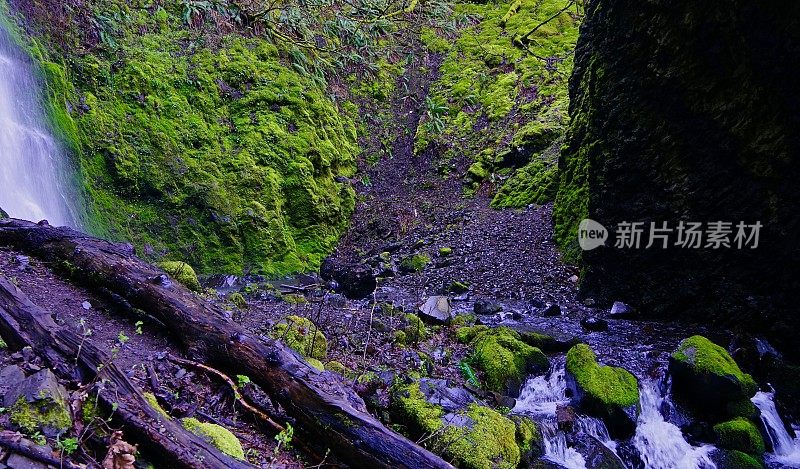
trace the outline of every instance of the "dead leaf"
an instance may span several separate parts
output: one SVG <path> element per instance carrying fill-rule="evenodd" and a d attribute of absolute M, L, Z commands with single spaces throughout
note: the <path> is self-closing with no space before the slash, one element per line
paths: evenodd
<path fill-rule="evenodd" d="M 135 455 L 137 451 L 137 447 L 124 441 L 121 431 L 116 431 L 110 438 L 111 444 L 102 464 L 103 469 L 134 469 Z"/>

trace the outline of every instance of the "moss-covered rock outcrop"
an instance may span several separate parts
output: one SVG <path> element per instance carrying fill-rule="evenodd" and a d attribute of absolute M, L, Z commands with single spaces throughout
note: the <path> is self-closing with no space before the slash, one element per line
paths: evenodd
<path fill-rule="evenodd" d="M 470 342 L 472 346 L 472 352 L 469 362 L 483 373 L 486 389 L 502 392 L 513 396 L 518 395 L 522 384 L 529 373 L 538 371 L 542 372 L 547 370 L 549 366 L 549 360 L 540 350 L 523 342 L 518 333 L 505 327 L 490 329 L 485 326 L 464 327 L 457 331 L 457 338 L 463 342 Z"/>
<path fill-rule="evenodd" d="M 725 349 L 702 336 L 696 335 L 683 340 L 670 358 L 670 372 L 672 376 L 673 390 L 676 397 L 687 404 L 697 413 L 714 421 L 736 416 L 750 417 L 754 411 L 749 399 L 757 392 L 756 383 L 750 375 L 743 372 Z"/>
<path fill-rule="evenodd" d="M 800 173 L 800 139 L 798 135 L 800 98 L 795 87 L 779 77 L 798 76 L 800 64 L 785 57 L 800 46 L 794 20 L 800 13 L 800 5 L 758 4 L 742 1 L 702 3 L 664 0 L 622 1 L 599 0 L 585 3 L 586 13 L 576 52 L 574 72 L 570 82 L 570 125 L 559 164 L 560 182 L 554 210 L 555 236 L 567 258 L 585 264 L 581 287 L 585 295 L 598 300 L 627 302 L 650 314 L 728 321 L 735 316 L 744 329 L 781 332 L 789 349 L 800 324 L 791 293 L 800 290 L 800 278 L 794 272 L 800 261 L 794 234 L 800 229 L 800 201 L 795 192 Z M 708 224 L 719 221 L 731 223 L 730 248 L 708 249 L 705 235 L 699 248 L 645 248 L 651 223 L 669 222 L 672 243 L 677 243 L 679 221 L 703 223 L 701 231 L 713 228 Z M 616 228 L 620 222 L 644 222 L 641 248 L 601 248 L 581 253 L 576 239 L 579 222 L 588 216 L 610 229 L 609 247 L 621 236 Z M 759 248 L 736 248 L 737 223 L 762 223 Z M 763 265 L 770 265 L 769 275 L 764 275 Z"/>
<path fill-rule="evenodd" d="M 79 1 L 67 8 L 70 19 L 61 24 L 52 19 L 64 16 L 57 2 L 45 2 L 30 8 L 20 0 L 30 30 L 38 33 L 36 45 L 57 126 L 76 157 L 90 218 L 86 225 L 99 235 L 132 241 L 146 257 L 157 258 L 166 252 L 189 263 L 201 273 L 218 272 L 240 273 L 244 270 L 272 275 L 317 268 L 345 228 L 354 205 L 354 193 L 345 179 L 354 173 L 357 149 L 353 104 L 333 101 L 324 86 L 297 67 L 289 47 L 234 32 L 223 35 L 214 25 L 186 24 L 184 14 L 187 6 L 179 2 Z"/>
<path fill-rule="evenodd" d="M 60 384 L 54 374 L 48 369 L 44 369 L 20 381 L 3 395 L 3 404 L 7 409 L 11 423 L 24 432 L 30 434 L 41 432 L 47 435 L 55 436 L 65 432 L 71 427 L 72 419 L 69 409 L 68 396 L 66 389 Z"/>
<path fill-rule="evenodd" d="M 717 439 L 718 446 L 725 449 L 740 451 L 752 455 L 760 457 L 765 453 L 765 446 L 763 438 L 758 429 L 752 422 L 741 417 L 715 425 L 713 429 Z"/>
<path fill-rule="evenodd" d="M 571 392 L 575 406 L 586 413 L 604 420 L 612 436 L 621 437 L 632 435 L 635 429 L 639 411 L 639 391 L 637 378 L 623 368 L 600 365 L 593 350 L 587 344 L 577 344 L 568 351 L 566 361 L 566 375 L 568 388 Z"/>
<path fill-rule="evenodd" d="M 511 419 L 490 408 L 475 403 L 471 403 L 456 411 L 448 413 L 439 405 L 429 402 L 420 390 L 419 383 L 395 385 L 392 392 L 393 396 L 392 407 L 394 417 L 404 428 L 407 435 L 414 437 L 430 436 L 425 445 L 435 452 L 439 453 L 459 467 L 473 469 L 515 468 L 523 462 L 530 462 L 541 454 L 542 437 L 541 432 L 533 421 L 525 418 Z"/>

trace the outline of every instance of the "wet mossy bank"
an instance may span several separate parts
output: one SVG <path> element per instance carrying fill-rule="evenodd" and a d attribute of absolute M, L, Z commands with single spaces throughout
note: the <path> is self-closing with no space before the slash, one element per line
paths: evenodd
<path fill-rule="evenodd" d="M 186 260 L 200 272 L 255 272 L 272 275 L 315 269 L 346 227 L 354 204 L 354 193 L 346 179 L 354 174 L 357 153 L 354 106 L 346 101 L 334 102 L 325 87 L 293 66 L 285 47 L 233 32 L 221 33 L 186 26 L 180 2 L 88 2 L 66 11 L 54 2 L 33 3 L 22 0 L 11 2 L 11 10 L 40 65 L 55 129 L 71 149 L 87 210 L 86 228 L 102 236 L 133 242 L 145 257 Z"/>

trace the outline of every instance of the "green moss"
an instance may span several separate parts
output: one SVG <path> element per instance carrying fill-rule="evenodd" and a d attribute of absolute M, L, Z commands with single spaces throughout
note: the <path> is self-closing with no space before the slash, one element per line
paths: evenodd
<path fill-rule="evenodd" d="M 315 368 L 320 371 L 325 371 L 325 367 L 323 363 L 319 360 L 315 358 L 309 357 L 305 357 L 306 362 L 314 368 Z"/>
<path fill-rule="evenodd" d="M 450 324 L 451 327 L 456 327 L 456 334 L 458 337 L 458 332 L 461 328 L 474 325 L 477 320 L 476 315 L 470 313 L 468 314 L 457 314 L 452 320 Z M 464 343 L 468 342 L 470 341 L 466 339 Z"/>
<path fill-rule="evenodd" d="M 430 257 L 426 254 L 415 254 L 403 258 L 400 264 L 401 269 L 406 272 L 419 272 L 425 269 L 429 265 L 431 261 Z"/>
<path fill-rule="evenodd" d="M 64 402 L 60 402 L 53 399 L 41 399 L 30 404 L 24 397 L 20 397 L 8 410 L 10 421 L 24 432 L 30 434 L 42 430 L 46 428 L 54 430 L 60 433 L 66 431 L 71 427 L 72 421 L 71 416 Z"/>
<path fill-rule="evenodd" d="M 338 361 L 331 361 L 325 364 L 325 368 L 326 370 L 340 374 L 342 376 L 347 377 L 351 375 L 353 372 L 340 362 Z"/>
<path fill-rule="evenodd" d="M 420 390 L 418 383 L 403 385 L 395 385 L 392 390 L 393 398 L 391 406 L 393 412 L 397 417 L 400 423 L 407 428 L 408 434 L 417 436 L 434 433 L 443 426 L 441 419 L 444 413 L 442 408 L 428 402 Z"/>
<path fill-rule="evenodd" d="M 402 330 L 396 330 L 393 334 L 393 343 L 400 347 L 404 347 L 407 343 L 408 339 L 407 338 L 407 334 Z"/>
<path fill-rule="evenodd" d="M 192 267 L 185 262 L 175 261 L 166 261 L 158 264 L 168 275 L 182 284 L 191 290 L 200 292 L 201 288 L 197 275 Z"/>
<path fill-rule="evenodd" d="M 454 250 L 450 247 L 440 247 L 438 251 L 440 256 L 445 257 L 450 256 Z"/>
<path fill-rule="evenodd" d="M 240 460 L 245 460 L 245 455 L 241 443 L 237 437 L 227 429 L 217 424 L 201 422 L 194 418 L 186 418 L 181 421 L 184 427 L 188 430 L 212 444 L 225 454 Z"/>
<path fill-rule="evenodd" d="M 449 426 L 443 433 L 440 439 L 435 443 L 435 447 L 442 447 L 447 457 L 453 461 L 456 466 L 471 469 L 514 469 L 519 465 L 521 452 L 516 440 L 516 426 L 511 420 L 492 409 L 474 404 L 470 404 L 467 409 L 466 414 L 474 423 L 468 428 Z"/>
<path fill-rule="evenodd" d="M 763 439 L 757 427 L 750 421 L 741 417 L 739 417 L 730 421 L 718 424 L 714 426 L 714 433 L 716 434 L 718 445 L 722 448 L 741 451 L 748 454 L 762 456 L 765 451 L 765 447 Z"/>
<path fill-rule="evenodd" d="M 238 308 L 241 309 L 247 309 L 248 305 L 246 300 L 242 294 L 238 292 L 235 292 L 229 295 L 228 300 Z"/>
<path fill-rule="evenodd" d="M 474 339 L 480 334 L 484 332 L 489 330 L 489 327 L 485 325 L 476 325 L 474 326 L 461 327 L 456 330 L 456 338 L 458 342 L 463 343 L 469 343 Z"/>
<path fill-rule="evenodd" d="M 536 457 L 541 455 L 543 447 L 543 436 L 541 430 L 532 419 L 524 416 L 515 415 L 511 417 L 516 426 L 516 439 L 522 455 L 527 455 L 530 457 Z"/>
<path fill-rule="evenodd" d="M 558 171 L 555 162 L 543 160 L 538 155 L 533 157 L 531 162 L 524 167 L 515 172 L 496 194 L 491 203 L 492 208 L 521 208 L 533 204 L 544 204 L 554 200 L 558 185 Z"/>
<path fill-rule="evenodd" d="M 566 371 L 572 375 L 580 388 L 588 395 L 604 404 L 625 407 L 637 405 L 639 400 L 638 380 L 629 372 L 621 368 L 599 365 L 592 349 L 587 344 L 577 344 L 568 351 L 566 362 Z"/>
<path fill-rule="evenodd" d="M 736 362 L 725 349 L 702 336 L 696 335 L 682 341 L 677 350 L 673 353 L 672 359 L 689 364 L 699 372 L 714 374 L 723 377 L 733 377 L 741 386 L 746 396 L 753 396 L 757 390 L 756 383 L 750 375 L 742 372 Z"/>
<path fill-rule="evenodd" d="M 550 364 L 547 357 L 538 349 L 522 342 L 516 332 L 506 328 L 497 328 L 478 334 L 473 340 L 473 353 L 471 359 L 472 364 L 484 372 L 486 387 L 491 390 L 502 391 L 511 385 L 520 384 L 529 371 L 536 368 L 546 370 Z"/>
<path fill-rule="evenodd" d="M 170 418 L 166 411 L 162 408 L 154 394 L 148 392 L 144 392 L 143 396 L 150 406 L 152 407 L 166 418 Z"/>
<path fill-rule="evenodd" d="M 304 295 L 298 294 L 285 294 L 287 295 L 282 295 L 282 299 L 288 303 L 293 304 L 305 304 L 309 302 Z"/>
<path fill-rule="evenodd" d="M 282 341 L 288 346 L 296 351 L 305 357 L 314 358 L 318 360 L 324 360 L 327 356 L 327 352 L 328 346 L 326 338 L 313 322 L 306 318 L 290 315 L 274 326 L 271 336 Z"/>
<path fill-rule="evenodd" d="M 761 469 L 765 466 L 760 461 L 752 456 L 740 451 L 733 450 L 728 452 L 727 457 L 725 461 L 727 465 L 725 467 L 732 469 Z"/>
<path fill-rule="evenodd" d="M 417 343 L 428 338 L 429 334 L 428 329 L 421 319 L 417 315 L 409 313 L 404 316 L 408 324 L 403 330 L 407 342 Z"/>

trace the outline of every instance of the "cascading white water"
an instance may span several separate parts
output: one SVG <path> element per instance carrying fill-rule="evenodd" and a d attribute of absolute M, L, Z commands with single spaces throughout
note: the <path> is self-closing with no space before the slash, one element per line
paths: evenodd
<path fill-rule="evenodd" d="M 786 429 L 783 422 L 778 413 L 774 403 L 774 392 L 765 392 L 759 391 L 751 400 L 760 410 L 761 418 L 773 448 L 773 452 L 765 456 L 768 462 L 774 462 L 784 466 L 795 467 L 800 467 L 800 438 L 792 438 Z"/>
<path fill-rule="evenodd" d="M 565 433 L 559 430 L 555 420 L 557 406 L 569 404 L 570 400 L 566 395 L 566 383 L 563 363 L 555 363 L 548 375 L 534 377 L 528 380 L 521 393 L 514 408 L 515 412 L 527 414 L 535 418 L 539 423 L 543 435 L 545 458 L 568 469 L 586 469 L 586 461 L 580 453 L 568 445 Z M 586 434 L 595 438 L 612 451 L 616 451 L 616 444 L 610 437 L 607 429 L 601 420 L 579 415 L 576 421 L 577 432 Z"/>
<path fill-rule="evenodd" d="M 708 456 L 715 448 L 710 445 L 695 447 L 686 441 L 680 429 L 675 425 L 665 420 L 660 410 L 665 399 L 658 390 L 657 384 L 651 381 L 644 381 L 640 388 L 640 402 L 641 410 L 633 442 L 647 468 L 652 469 L 708 469 L 717 468 Z"/>
<path fill-rule="evenodd" d="M 76 216 L 71 212 L 66 180 L 65 155 L 58 142 L 49 130 L 39 95 L 39 87 L 30 60 L 14 42 L 0 20 L 0 207 L 11 216 L 36 221 L 47 219 L 52 225 L 63 225 L 76 226 Z"/>

